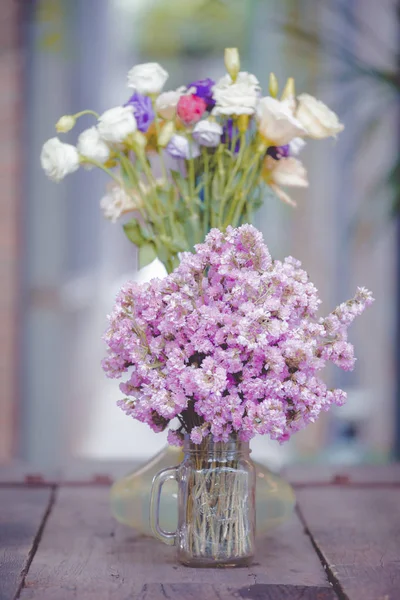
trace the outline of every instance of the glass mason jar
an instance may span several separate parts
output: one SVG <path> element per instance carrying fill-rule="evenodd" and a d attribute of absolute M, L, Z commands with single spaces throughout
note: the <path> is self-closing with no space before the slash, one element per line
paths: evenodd
<path fill-rule="evenodd" d="M 236 435 L 231 435 L 227 442 L 216 442 L 210 434 L 199 444 L 192 444 L 189 436 L 185 436 L 184 447 L 184 459 L 180 465 L 162 470 L 154 477 L 150 505 L 150 520 L 152 529 L 156 537 L 167 544 L 177 546 L 178 558 L 183 564 L 194 567 L 221 566 L 237 566 L 248 565 L 254 556 L 255 546 L 255 468 L 249 456 L 250 452 L 248 442 L 240 442 Z M 160 527 L 159 520 L 160 502 L 163 483 L 170 479 L 175 479 L 178 484 L 178 526 L 176 532 L 166 532 Z"/>

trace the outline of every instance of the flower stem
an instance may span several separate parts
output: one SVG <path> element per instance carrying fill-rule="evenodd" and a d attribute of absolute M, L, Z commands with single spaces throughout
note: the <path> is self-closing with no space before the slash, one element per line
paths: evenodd
<path fill-rule="evenodd" d="M 247 195 L 251 190 L 252 187 L 256 182 L 258 178 L 260 164 L 256 164 L 260 162 L 260 153 L 256 152 L 245 173 L 237 187 L 237 192 L 232 203 L 226 220 L 224 226 L 225 229 L 230 224 L 234 227 L 236 227 L 242 211 L 247 199 Z M 251 172 L 255 166 L 257 166 L 255 178 Z M 246 178 L 251 183 L 246 186 Z"/>
<path fill-rule="evenodd" d="M 238 155 L 235 161 L 234 154 L 234 149 L 233 151 L 232 164 L 233 168 L 232 169 L 228 180 L 226 184 L 223 196 L 221 202 L 219 217 L 219 226 L 222 227 L 223 225 L 223 221 L 225 206 L 226 203 L 229 198 L 230 193 L 232 193 L 231 187 L 235 183 L 235 179 L 242 165 L 245 152 L 245 133 L 240 133 L 240 147 Z M 236 143 L 236 135 L 235 137 L 235 145 Z M 228 221 L 227 225 L 231 224 Z"/>
<path fill-rule="evenodd" d="M 152 195 L 154 199 L 154 208 L 157 214 L 163 219 L 163 208 L 160 204 L 156 189 L 156 181 L 151 170 L 150 166 L 148 165 L 146 157 L 141 155 L 142 154 L 137 154 L 138 159 L 140 164 L 147 179 L 152 192 Z"/>
<path fill-rule="evenodd" d="M 167 171 L 165 163 L 162 149 L 159 145 L 158 142 L 160 135 L 160 125 L 159 120 L 156 109 L 154 100 L 152 99 L 153 107 L 155 116 L 154 123 L 156 132 L 157 140 L 157 149 L 160 160 L 161 170 L 162 168 L 162 173 L 164 178 L 167 179 Z"/>
<path fill-rule="evenodd" d="M 249 169 L 249 173 L 256 165 L 255 174 L 249 176 L 249 182 L 247 186 L 243 188 L 232 219 L 232 226 L 237 227 L 243 210 L 246 203 L 248 195 L 256 183 L 258 179 L 260 170 L 255 159 Z"/>
<path fill-rule="evenodd" d="M 82 162 L 91 164 L 99 168 L 105 172 L 121 186 L 123 186 L 122 182 L 118 176 L 113 173 L 110 169 L 106 167 L 101 163 L 92 159 L 86 158 L 88 157 L 81 156 Z"/>
<path fill-rule="evenodd" d="M 130 160 L 122 153 L 119 153 L 119 159 L 121 164 L 124 168 L 129 177 L 132 181 L 132 185 L 142 200 L 143 206 L 139 206 L 139 211 L 144 221 L 147 221 L 150 215 L 149 206 L 145 201 L 145 196 L 140 185 L 139 177 L 135 170 L 134 166 Z M 143 207 L 147 207 L 146 208 L 149 214 L 147 215 Z M 126 188 L 125 184 L 123 183 L 124 187 Z"/>
<path fill-rule="evenodd" d="M 202 149 L 204 165 L 204 200 L 204 221 L 203 226 L 204 232 L 204 236 L 206 236 L 209 230 L 210 218 L 209 212 L 210 212 L 209 175 L 209 157 L 207 149 L 204 146 Z"/>
<path fill-rule="evenodd" d="M 88 114 L 92 115 L 96 117 L 96 119 L 99 119 L 99 114 L 96 112 L 92 110 L 87 109 L 79 112 L 71 116 L 76 119 L 84 115 Z"/>
<path fill-rule="evenodd" d="M 194 159 L 190 158 L 187 162 L 188 163 L 189 181 L 189 193 L 192 200 L 194 200 L 195 192 L 195 174 L 194 163 Z"/>

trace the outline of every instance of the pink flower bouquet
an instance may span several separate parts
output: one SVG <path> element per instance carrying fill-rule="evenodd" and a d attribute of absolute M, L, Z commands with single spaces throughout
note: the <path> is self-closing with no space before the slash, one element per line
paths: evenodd
<path fill-rule="evenodd" d="M 260 232 L 249 224 L 235 229 L 229 226 L 224 234 L 215 228 L 208 234 L 204 243 L 196 246 L 195 254 L 185 253 L 175 271 L 162 280 L 155 279 L 145 284 L 128 284 L 119 294 L 105 338 L 109 348 L 109 354 L 103 365 L 108 377 L 126 377 L 120 388 L 127 397 L 118 403 L 128 415 L 148 424 L 155 432 L 162 431 L 176 419 L 177 426 L 169 431 L 169 443 L 180 445 L 186 432 L 196 445 L 211 433 L 215 440 L 226 441 L 233 432 L 245 442 L 257 434 L 269 434 L 271 438 L 283 442 L 333 404 L 342 405 L 347 397 L 341 389 L 329 389 L 317 374 L 328 360 L 344 370 L 352 370 L 355 361 L 353 347 L 347 340 L 347 329 L 352 322 L 373 300 L 371 292 L 359 287 L 354 298 L 340 305 L 324 319 L 316 317 L 320 302 L 317 290 L 297 260 L 289 256 L 283 262 L 272 259 Z"/>

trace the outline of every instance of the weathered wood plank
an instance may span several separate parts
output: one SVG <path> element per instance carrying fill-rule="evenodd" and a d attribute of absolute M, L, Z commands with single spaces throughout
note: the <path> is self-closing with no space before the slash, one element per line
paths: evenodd
<path fill-rule="evenodd" d="M 104 460 L 78 459 L 76 460 L 71 460 L 68 464 L 63 467 L 62 478 L 63 483 L 78 482 L 84 482 L 96 480 L 101 483 L 102 478 L 107 479 L 112 482 L 130 473 L 147 461 L 129 460 Z"/>
<path fill-rule="evenodd" d="M 239 599 L 260 600 L 337 600 L 337 596 L 332 589 L 324 587 L 311 587 L 284 585 L 255 584 L 238 589 L 228 585 L 192 584 L 178 584 L 154 584 L 144 585 L 142 590 L 137 597 L 137 600 L 230 600 L 233 598 Z"/>
<path fill-rule="evenodd" d="M 83 600 L 152 598 L 163 592 L 161 586 L 178 586 L 180 597 L 188 600 L 193 597 L 207 599 L 218 598 L 219 590 L 235 590 L 238 598 L 280 598 L 271 594 L 271 590 L 282 590 L 281 597 L 293 600 L 303 597 L 299 593 L 307 594 L 308 587 L 322 595 L 320 600 L 334 600 L 323 568 L 297 516 L 284 526 L 272 533 L 260 542 L 255 564 L 248 568 L 228 570 L 218 569 L 191 569 L 178 565 L 175 560 L 175 549 L 153 539 L 138 535 L 116 523 L 110 515 L 107 490 L 103 488 L 67 487 L 59 490 L 58 498 L 47 524 L 38 550 L 31 565 L 21 596 L 21 600 L 67 600 L 71 598 L 78 598 Z M 205 582 L 209 586 L 207 590 L 208 596 L 202 595 Z M 292 594 L 283 595 L 286 588 L 292 588 Z M 310 593 L 302 598 L 319 598 Z M 162 598 L 176 598 L 168 592 Z"/>
<path fill-rule="evenodd" d="M 0 485 L 35 483 L 35 481 L 41 478 L 44 484 L 97 484 L 105 484 L 109 481 L 113 481 L 133 471 L 140 463 L 133 461 L 110 461 L 82 460 L 72 460 L 61 469 L 49 469 L 41 470 L 34 466 L 20 462 L 7 465 L 0 465 Z M 400 485 L 400 463 L 383 465 L 336 466 L 332 465 L 297 465 L 285 468 L 282 476 L 296 486 L 302 486 L 306 487 L 312 484 L 328 484 L 344 482 L 349 484 L 373 486 L 386 485 Z"/>
<path fill-rule="evenodd" d="M 18 461 L 7 464 L 0 465 L 0 487 L 7 487 L 13 485 L 50 485 L 57 482 L 60 478 L 61 474 L 61 469 L 39 469 L 36 467 L 23 462 Z"/>
<path fill-rule="evenodd" d="M 314 483 L 320 484 L 343 483 L 351 485 L 369 485 L 373 486 L 388 485 L 400 485 L 400 463 L 392 463 L 394 464 L 375 465 L 340 466 L 330 465 L 296 465 L 283 469 L 283 476 L 295 486 L 308 486 Z"/>
<path fill-rule="evenodd" d="M 22 582 L 23 572 L 29 561 L 36 536 L 39 530 L 51 500 L 51 489 L 44 489 L 1 488 L 0 493 L 0 600 L 12 600 Z"/>
<path fill-rule="evenodd" d="M 400 596 L 400 488 L 370 489 L 357 489 L 346 487 L 332 487 L 298 490 L 297 495 L 300 510 L 311 536 L 322 555 L 334 577 L 338 580 L 342 589 L 351 600 L 398 600 Z"/>
<path fill-rule="evenodd" d="M 58 485 L 62 483 L 68 485 L 80 485 L 85 484 L 92 485 L 109 485 L 115 480 L 131 472 L 142 464 L 138 461 L 110 461 L 82 460 L 72 460 L 61 468 L 52 468 L 40 469 L 36 466 L 21 462 L 15 462 L 8 464 L 0 465 L 0 486 L 19 485 Z"/>

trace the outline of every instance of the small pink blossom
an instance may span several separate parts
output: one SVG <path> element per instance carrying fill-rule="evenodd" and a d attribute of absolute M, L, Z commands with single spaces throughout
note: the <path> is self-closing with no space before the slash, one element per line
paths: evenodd
<path fill-rule="evenodd" d="M 366 288 L 358 288 L 354 298 L 341 304 L 324 319 L 316 316 L 321 302 L 317 291 L 298 260 L 288 256 L 284 261 L 272 260 L 260 232 L 248 224 L 236 229 L 229 227 L 225 233 L 213 228 L 203 244 L 196 245 L 195 254 L 184 253 L 179 266 L 164 279 L 143 284 L 129 283 L 120 291 L 105 336 L 109 353 L 102 366 L 110 378 L 124 377 L 120 387 L 126 398 L 118 403 L 127 415 L 147 424 L 155 431 L 163 431 L 173 420 L 177 428 L 168 432 L 168 443 L 181 445 L 186 432 L 197 445 L 209 433 L 217 440 L 225 440 L 235 431 L 241 440 L 249 440 L 257 434 L 265 434 L 283 443 L 295 432 L 316 420 L 321 412 L 345 402 L 346 394 L 340 389 L 329 390 L 317 374 L 329 361 L 344 370 L 351 370 L 355 365 L 354 348 L 347 340 L 347 329 L 352 322 L 374 299 Z"/>
<path fill-rule="evenodd" d="M 199 97 L 195 95 L 182 95 L 179 99 L 177 106 L 177 113 L 180 118 L 186 125 L 191 124 L 197 123 L 201 118 L 205 111 L 206 111 L 207 105 L 204 99 Z"/>

